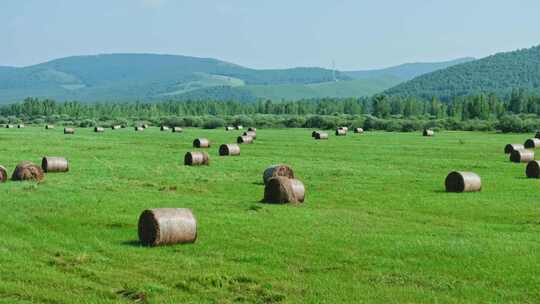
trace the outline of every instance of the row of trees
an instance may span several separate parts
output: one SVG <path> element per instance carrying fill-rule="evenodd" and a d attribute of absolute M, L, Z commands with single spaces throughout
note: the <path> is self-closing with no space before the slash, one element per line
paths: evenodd
<path fill-rule="evenodd" d="M 522 131 L 529 128 L 522 125 L 534 126 L 540 114 L 540 96 L 530 95 L 524 90 L 515 90 L 505 98 L 500 98 L 493 94 L 482 94 L 457 98 L 447 103 L 434 99 L 426 100 L 378 95 L 369 98 L 323 99 L 275 102 L 271 101 L 260 101 L 252 103 L 211 101 L 173 101 L 154 103 L 101 103 L 87 104 L 74 101 L 70 102 L 59 102 L 29 98 L 20 103 L 0 106 L 0 123 L 21 121 L 27 123 L 53 123 L 72 124 L 84 126 L 113 123 L 131 124 L 141 121 L 145 121 L 157 124 L 166 123 L 172 125 L 212 127 L 220 127 L 226 124 L 237 124 L 282 127 L 326 127 L 330 128 L 339 123 L 392 130 L 407 130 L 411 128 L 406 122 L 412 122 L 415 130 L 431 123 L 441 128 L 467 129 L 467 121 L 484 121 L 480 129 L 493 129 L 497 128 L 507 131 Z M 500 126 L 499 122 L 505 122 L 508 126 L 510 119 L 514 127 L 508 128 Z M 369 123 L 374 121 L 394 121 L 394 123 Z M 403 128 L 397 124 L 405 124 Z M 439 123 L 445 121 L 451 123 Z"/>

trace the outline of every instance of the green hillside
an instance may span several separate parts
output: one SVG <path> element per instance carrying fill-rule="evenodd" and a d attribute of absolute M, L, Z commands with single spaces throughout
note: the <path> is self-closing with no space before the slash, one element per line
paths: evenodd
<path fill-rule="evenodd" d="M 426 98 L 437 97 L 444 100 L 458 96 L 463 96 L 483 92 L 492 92 L 502 96 L 509 94 L 516 88 L 522 88 L 531 92 L 540 93 L 540 46 L 532 48 L 497 54 L 478 60 L 462 64 L 421 76 L 390 89 L 385 92 L 390 95 L 413 96 Z"/>
<path fill-rule="evenodd" d="M 473 58 L 467 57 L 454 60 L 442 62 L 418 63 L 408 63 L 393 67 L 382 69 L 358 71 L 347 71 L 342 73 L 354 79 L 365 79 L 377 77 L 388 76 L 400 79 L 404 81 L 409 80 L 421 75 L 429 73 L 459 64 L 476 60 Z"/>

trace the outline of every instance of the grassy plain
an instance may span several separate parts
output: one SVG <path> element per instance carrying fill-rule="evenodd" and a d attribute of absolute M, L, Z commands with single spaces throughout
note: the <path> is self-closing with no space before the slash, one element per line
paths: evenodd
<path fill-rule="evenodd" d="M 0 129 L 0 163 L 11 172 L 20 160 L 39 162 L 43 155 L 68 157 L 72 170 L 66 174 L 48 174 L 42 184 L 9 182 L 0 185 L 0 204 L 3 214 L 0 223 L 0 303 L 376 303 L 540 303 L 540 180 L 525 179 L 525 165 L 510 163 L 502 152 L 505 143 L 522 143 L 528 135 L 504 135 L 492 133 L 442 132 L 429 139 L 414 133 L 369 132 L 363 135 L 333 136 L 327 141 L 314 141 L 306 129 L 260 130 L 255 144 L 242 146 L 241 157 L 218 157 L 218 144 L 233 142 L 239 131 L 189 129 L 180 134 L 161 132 L 155 127 L 136 134 L 131 128 L 97 134 L 88 129 L 78 129 L 75 136 L 64 136 L 61 129 L 49 130 L 31 127 L 24 129 Z M 194 244 L 151 248 L 140 247 L 137 241 L 137 218 L 145 208 L 186 207 L 193 209 L 199 223 L 198 241 Z M 267 166 L 277 163 L 290 164 L 307 188 L 306 202 L 298 206 L 259 204 L 263 194 L 262 173 Z M 449 194 L 444 192 L 444 177 L 452 170 L 472 170 L 482 176 L 483 188 L 481 193 Z M 210 167 L 185 167 L 182 163 L 184 153 L 191 150 L 192 139 L 207 136 L 212 142 Z"/>

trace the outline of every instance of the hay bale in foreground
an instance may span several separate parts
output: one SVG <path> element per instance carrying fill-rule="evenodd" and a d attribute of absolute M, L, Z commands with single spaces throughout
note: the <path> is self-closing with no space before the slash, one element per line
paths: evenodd
<path fill-rule="evenodd" d="M 43 157 L 42 160 L 41 168 L 42 168 L 44 172 L 48 173 L 59 172 L 68 172 L 69 170 L 69 164 L 68 160 L 62 157 Z"/>
<path fill-rule="evenodd" d="M 510 154 L 515 150 L 521 150 L 525 149 L 524 145 L 520 144 L 507 144 L 504 149 L 504 153 L 506 154 Z"/>
<path fill-rule="evenodd" d="M 263 201 L 267 203 L 279 204 L 292 203 L 299 203 L 304 202 L 305 196 L 305 188 L 302 182 L 296 179 L 291 179 L 287 177 L 278 176 L 270 179 L 265 187 L 264 197 Z"/>
<path fill-rule="evenodd" d="M 250 136 L 241 136 L 237 137 L 237 143 L 240 144 L 252 144 L 253 142 L 253 138 Z"/>
<path fill-rule="evenodd" d="M 137 126 L 133 128 L 135 129 L 134 130 L 137 132 L 143 132 L 145 129 L 141 126 Z"/>
<path fill-rule="evenodd" d="M 25 125 L 23 124 L 19 124 L 18 123 L 17 128 L 22 129 L 20 128 L 25 128 Z"/>
<path fill-rule="evenodd" d="M 534 160 L 535 154 L 534 156 L 534 151 L 525 149 L 523 150 L 514 150 L 510 155 L 510 161 L 517 163 L 527 163 Z"/>
<path fill-rule="evenodd" d="M 424 129 L 423 132 L 423 136 L 429 137 L 434 136 L 434 131 L 430 129 Z"/>
<path fill-rule="evenodd" d="M 204 138 L 198 138 L 194 140 L 193 145 L 196 148 L 208 148 L 211 146 L 211 142 L 208 139 Z"/>
<path fill-rule="evenodd" d="M 204 152 L 188 152 L 185 154 L 184 161 L 184 165 L 193 166 L 199 166 L 204 165 L 208 166 L 210 161 L 210 159 L 208 153 Z"/>
<path fill-rule="evenodd" d="M 527 149 L 535 149 L 540 147 L 540 139 L 536 138 L 532 138 L 525 141 L 524 146 Z"/>
<path fill-rule="evenodd" d="M 317 140 L 327 140 L 329 137 L 328 133 L 324 132 L 317 132 L 316 131 L 314 139 L 315 138 Z"/>
<path fill-rule="evenodd" d="M 286 165 L 273 165 L 266 169 L 263 173 L 263 181 L 265 185 L 267 185 L 269 180 L 274 177 L 280 176 L 289 178 L 294 179 L 294 172 L 292 168 Z"/>
<path fill-rule="evenodd" d="M 97 127 L 97 125 L 94 129 L 94 132 L 97 133 L 102 133 L 106 130 L 102 127 Z"/>
<path fill-rule="evenodd" d="M 249 127 L 248 130 L 248 131 L 252 132 L 256 132 L 257 130 L 257 129 L 253 127 Z"/>
<path fill-rule="evenodd" d="M 120 125 L 115 125 L 111 126 L 112 131 L 113 130 L 117 130 L 122 128 L 122 126 Z"/>
<path fill-rule="evenodd" d="M 168 131 L 170 128 L 167 126 L 162 125 L 160 128 L 161 131 Z"/>
<path fill-rule="evenodd" d="M 364 133 L 364 132 L 363 128 L 355 128 L 354 131 L 354 133 L 360 134 Z"/>
<path fill-rule="evenodd" d="M 44 176 L 44 172 L 43 172 L 42 168 L 32 163 L 33 162 L 24 161 L 19 163 L 15 169 L 12 175 L 12 180 L 17 181 L 25 181 L 30 180 L 35 181 L 39 181 L 43 180 Z"/>
<path fill-rule="evenodd" d="M 47 125 L 46 124 L 45 129 L 53 129 L 56 127 L 53 125 Z"/>
<path fill-rule="evenodd" d="M 337 130 L 336 128 L 335 135 L 338 136 L 346 136 L 347 134 L 347 130 L 346 130 L 342 128 L 338 128 Z"/>
<path fill-rule="evenodd" d="M 222 156 L 236 156 L 240 155 L 240 149 L 239 145 L 235 144 L 222 144 L 219 149 L 219 155 Z"/>
<path fill-rule="evenodd" d="M 246 131 L 248 132 L 244 132 L 243 135 L 244 136 L 249 136 L 253 138 L 254 141 L 256 138 L 256 132 L 252 131 Z"/>
<path fill-rule="evenodd" d="M 481 180 L 479 176 L 475 173 L 471 172 L 464 172 L 454 171 L 449 174 L 446 178 L 445 182 L 446 192 L 459 192 L 457 193 L 466 192 L 475 192 L 481 190 Z"/>
<path fill-rule="evenodd" d="M 8 174 L 6 168 L 2 166 L 0 166 L 0 183 L 6 182 L 8 178 Z"/>
<path fill-rule="evenodd" d="M 225 131 L 230 131 L 234 130 L 234 127 L 230 126 L 226 126 L 225 129 Z"/>
<path fill-rule="evenodd" d="M 73 128 L 64 128 L 64 134 L 73 134 L 75 133 L 75 129 Z"/>
<path fill-rule="evenodd" d="M 180 127 L 174 127 L 171 129 L 173 133 L 182 133 L 183 131 L 184 130 Z"/>
<path fill-rule="evenodd" d="M 158 209 L 151 209 L 143 211 L 139 218 L 138 225 L 138 233 L 140 242 L 146 246 L 154 246 L 187 243 L 195 243 L 197 236 L 197 221 L 190 209 L 180 208 L 160 208 Z"/>
<path fill-rule="evenodd" d="M 533 160 L 528 163 L 526 169 L 526 176 L 529 178 L 540 178 L 540 163 L 539 161 Z"/>

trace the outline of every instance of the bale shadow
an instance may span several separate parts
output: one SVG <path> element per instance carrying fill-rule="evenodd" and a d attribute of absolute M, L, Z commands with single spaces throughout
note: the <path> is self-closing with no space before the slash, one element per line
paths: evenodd
<path fill-rule="evenodd" d="M 262 182 L 254 182 L 251 184 L 255 185 L 264 186 L 264 183 Z"/>
<path fill-rule="evenodd" d="M 148 246 L 144 246 L 139 240 L 130 240 L 128 241 L 123 241 L 122 240 L 121 245 L 133 247 L 145 248 Z"/>

